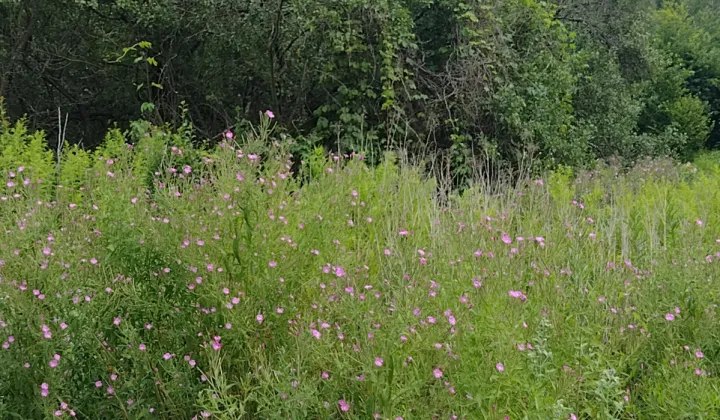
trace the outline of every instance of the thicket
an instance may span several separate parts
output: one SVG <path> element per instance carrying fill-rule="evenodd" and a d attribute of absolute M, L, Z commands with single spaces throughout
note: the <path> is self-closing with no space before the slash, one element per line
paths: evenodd
<path fill-rule="evenodd" d="M 33 1 L 0 0 L 0 96 L 5 96 L 10 118 L 28 115 L 31 126 L 54 132 L 68 117 L 66 141 L 88 147 L 98 145 L 108 125 L 144 118 L 158 125 L 168 123 L 176 127 L 189 118 L 202 137 L 219 140 L 221 131 L 256 121 L 261 111 L 272 108 L 281 127 L 298 140 L 296 154 L 306 156 L 318 144 L 340 153 L 362 151 L 374 160 L 387 148 L 402 148 L 420 156 L 443 152 L 457 176 L 467 178 L 477 162 L 493 162 L 517 167 L 531 157 L 539 166 L 582 165 L 615 156 L 629 163 L 643 156 L 672 156 L 689 159 L 700 149 L 718 144 L 720 99 L 717 77 L 720 73 L 720 6 L 709 0 L 660 1 L 656 0 L 473 0 L 198 0 L 194 1 L 92 0 L 55 0 Z M 58 124 L 58 107 L 63 121 Z"/>

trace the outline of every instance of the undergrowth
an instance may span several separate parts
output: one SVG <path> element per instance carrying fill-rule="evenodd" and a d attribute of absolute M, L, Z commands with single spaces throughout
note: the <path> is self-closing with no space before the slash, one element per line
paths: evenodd
<path fill-rule="evenodd" d="M 699 169 L 658 161 L 645 163 L 622 175 L 611 166 L 580 174 L 563 168 L 546 177 L 505 186 L 501 195 L 479 184 L 441 204 L 436 199 L 437 181 L 388 155 L 378 167 L 366 167 L 362 156 L 327 156 L 319 150 L 302 164 L 300 177 L 290 173 L 290 141 L 275 139 L 267 118 L 257 132 L 227 137 L 217 148 L 194 149 L 184 134 L 140 124 L 129 135 L 114 129 L 95 153 L 68 147 L 58 159 L 45 149 L 43 133 L 27 133 L 22 122 L 0 128 L 0 344 L 0 418 L 78 417 L 92 419 L 193 418 L 532 419 L 717 418 L 720 414 L 718 317 L 720 241 L 720 168 L 708 161 Z"/>

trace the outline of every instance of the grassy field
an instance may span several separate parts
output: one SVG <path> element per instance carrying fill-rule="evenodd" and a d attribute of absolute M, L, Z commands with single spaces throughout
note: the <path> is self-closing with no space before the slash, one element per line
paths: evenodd
<path fill-rule="evenodd" d="M 25 133 L 21 126 L 0 128 L 0 386 L 0 418 L 171 419 L 274 419 L 708 419 L 720 417 L 720 346 L 717 307 L 720 291 L 720 169 L 708 159 L 699 167 L 660 162 L 646 163 L 621 176 L 611 167 L 574 174 L 567 170 L 493 189 L 473 187 L 462 195 L 438 201 L 436 181 L 389 157 L 378 167 L 368 168 L 360 156 L 315 156 L 303 164 L 303 178 L 291 175 L 288 144 L 270 142 L 267 124 L 252 135 L 229 139 L 211 150 L 192 149 L 183 134 L 152 130 L 128 139 L 115 130 L 95 154 L 67 148 L 58 164 L 44 146 L 43 136 Z"/>

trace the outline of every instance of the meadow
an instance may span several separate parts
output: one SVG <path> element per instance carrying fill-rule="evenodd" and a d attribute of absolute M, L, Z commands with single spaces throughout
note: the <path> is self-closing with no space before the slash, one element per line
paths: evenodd
<path fill-rule="evenodd" d="M 136 123 L 128 134 L 112 130 L 94 153 L 68 146 L 56 160 L 42 133 L 29 133 L 21 122 L 0 129 L 0 419 L 80 418 L 85 419 L 500 419 L 707 419 L 720 417 L 720 350 L 717 307 L 720 290 L 720 166 L 709 158 L 688 166 L 660 160 L 644 162 L 627 171 L 603 165 L 589 172 L 564 169 L 514 182 L 478 183 L 459 194 L 438 194 L 442 183 L 390 154 L 377 166 L 368 166 L 361 155 L 335 155 L 316 150 L 292 173 L 290 141 L 274 135 L 268 118 L 254 132 L 226 134 L 217 147 L 193 148 L 187 134 Z"/>

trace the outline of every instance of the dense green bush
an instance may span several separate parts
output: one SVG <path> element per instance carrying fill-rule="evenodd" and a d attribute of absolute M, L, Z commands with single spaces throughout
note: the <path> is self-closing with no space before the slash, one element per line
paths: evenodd
<path fill-rule="evenodd" d="M 642 162 L 622 176 L 617 167 L 601 165 L 591 173 L 562 167 L 545 178 L 504 184 L 472 183 L 463 195 L 451 195 L 442 205 L 437 199 L 438 181 L 388 155 L 374 168 L 365 164 L 363 156 L 327 156 L 320 148 L 309 154 L 297 178 L 290 171 L 291 140 L 278 132 L 267 114 L 254 132 L 228 134 L 216 147 L 193 148 L 190 134 L 136 122 L 127 133 L 113 128 L 93 154 L 71 146 L 60 151 L 59 165 L 44 145 L 44 134 L 27 132 L 24 122 L 0 127 L 0 418 L 248 418 L 424 419 L 428 418 L 547 419 L 606 418 L 716 418 L 720 415 L 717 313 L 720 246 L 720 165 L 709 154 L 700 161 L 700 169 L 665 161 Z"/>
<path fill-rule="evenodd" d="M 658 1 L 648 0 L 505 0 L 409 0 L 208 0 L 189 2 L 126 0 L 121 1 L 57 0 L 34 2 L 0 0 L 0 90 L 13 119 L 27 114 L 29 126 L 44 128 L 55 142 L 59 111 L 69 116 L 66 137 L 70 143 L 96 147 L 109 125 L 143 118 L 177 127 L 192 120 L 194 129 L 216 143 L 225 129 L 257 121 L 258 114 L 272 108 L 281 126 L 299 141 L 294 151 L 305 156 L 319 144 L 337 153 L 364 152 L 373 164 L 387 148 L 400 148 L 420 157 L 446 151 L 458 182 L 467 182 L 480 157 L 517 168 L 530 158 L 540 168 L 559 164 L 584 165 L 616 155 L 629 163 L 644 155 L 690 158 L 705 146 L 717 143 L 720 111 L 720 49 L 720 10 L 709 0 Z"/>

